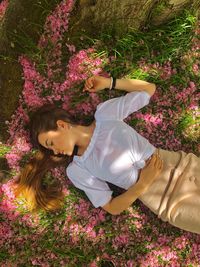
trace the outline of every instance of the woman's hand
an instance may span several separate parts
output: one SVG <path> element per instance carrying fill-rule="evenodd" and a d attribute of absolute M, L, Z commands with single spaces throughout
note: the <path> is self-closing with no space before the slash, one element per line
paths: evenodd
<path fill-rule="evenodd" d="M 101 76 L 93 76 L 89 78 L 88 78 L 85 83 L 85 85 L 83 91 L 83 92 L 87 91 L 93 93 L 91 92 L 96 92 L 102 90 L 106 88 L 109 88 L 110 84 L 110 78 L 106 78 Z"/>
<path fill-rule="evenodd" d="M 135 184 L 134 184 L 125 192 L 118 196 L 111 199 L 112 200 L 102 207 L 105 210 L 114 215 L 118 215 L 119 214 L 126 209 L 139 197 L 145 192 L 155 179 L 157 179 L 163 168 L 163 163 L 158 154 L 154 154 L 151 159 L 147 163 L 147 164 L 142 170 L 139 181 Z"/>
<path fill-rule="evenodd" d="M 143 187 L 146 188 L 150 186 L 159 176 L 161 172 L 163 169 L 163 160 L 161 160 L 159 155 L 158 152 L 154 154 L 151 159 L 141 171 L 140 176 L 138 183 L 139 184 Z"/>

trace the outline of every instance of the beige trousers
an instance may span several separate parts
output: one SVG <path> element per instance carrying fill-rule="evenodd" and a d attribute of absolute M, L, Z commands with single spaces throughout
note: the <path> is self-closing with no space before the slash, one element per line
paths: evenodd
<path fill-rule="evenodd" d="M 192 153 L 186 153 L 182 151 L 174 152 L 161 149 L 158 149 L 160 155 L 164 162 L 164 166 L 160 175 L 153 183 L 144 194 L 139 197 L 140 200 L 164 221 L 167 221 L 171 224 L 179 228 L 192 232 L 200 234 L 200 158 Z"/>

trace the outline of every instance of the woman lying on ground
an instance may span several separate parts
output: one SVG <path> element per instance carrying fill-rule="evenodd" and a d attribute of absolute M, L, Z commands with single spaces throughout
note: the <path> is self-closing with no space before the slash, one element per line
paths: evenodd
<path fill-rule="evenodd" d="M 30 127 L 32 142 L 40 151 L 32 161 L 25 168 L 19 178 L 16 194 L 24 193 L 32 205 L 33 209 L 40 208 L 51 210 L 59 208 L 63 199 L 62 188 L 56 185 L 46 188 L 42 187 L 42 178 L 47 170 L 60 162 L 59 157 L 66 165 L 66 172 L 68 177 L 76 187 L 84 191 L 94 206 L 102 208 L 113 215 L 117 215 L 125 210 L 138 198 L 160 218 L 182 229 L 200 234 L 200 159 L 192 153 L 186 153 L 182 151 L 174 152 L 157 148 L 123 121 L 127 116 L 148 104 L 156 89 L 154 84 L 139 80 L 106 78 L 99 76 L 93 76 L 86 81 L 84 91 L 95 92 L 108 88 L 128 91 L 126 95 L 103 102 L 98 105 L 94 117 L 94 121 L 89 125 L 81 125 L 69 116 L 65 110 L 50 106 L 44 106 L 35 112 L 32 118 Z M 117 197 L 112 197 L 112 192 L 107 182 L 127 190 Z"/>

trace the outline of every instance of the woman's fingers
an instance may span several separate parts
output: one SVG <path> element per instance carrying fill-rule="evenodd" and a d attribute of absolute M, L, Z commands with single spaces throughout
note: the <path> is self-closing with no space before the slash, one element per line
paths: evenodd
<path fill-rule="evenodd" d="M 163 169 L 164 163 L 162 159 L 161 162 L 161 169 Z"/>
<path fill-rule="evenodd" d="M 155 166 L 156 162 L 156 161 L 158 157 L 158 154 L 156 153 L 154 154 L 153 155 L 151 160 Z"/>
<path fill-rule="evenodd" d="M 96 92 L 108 87 L 108 83 L 109 79 L 101 76 L 99 76 L 95 75 L 91 77 L 86 80 L 85 85 L 83 91 Z"/>
<path fill-rule="evenodd" d="M 94 86 L 94 81 L 93 77 L 91 77 L 87 79 L 85 83 L 83 91 L 92 91 L 92 90 Z"/>
<path fill-rule="evenodd" d="M 89 91 L 94 87 L 90 84 L 86 83 L 84 87 L 83 91 Z"/>
<path fill-rule="evenodd" d="M 154 166 L 156 157 L 156 154 L 154 154 L 150 157 L 152 158 L 149 158 L 145 166 L 146 167 L 151 165 Z"/>
<path fill-rule="evenodd" d="M 156 166 L 158 169 L 162 169 L 163 167 L 163 160 L 159 158 L 161 157 L 159 157 L 156 162 Z"/>
<path fill-rule="evenodd" d="M 160 169 L 162 169 L 163 165 L 163 161 L 160 157 L 159 152 L 158 152 L 154 154 L 152 160 L 155 167 L 155 168 Z"/>
<path fill-rule="evenodd" d="M 90 88 L 93 87 L 93 81 L 94 83 L 93 78 L 92 76 L 91 78 L 87 79 L 86 83 Z"/>

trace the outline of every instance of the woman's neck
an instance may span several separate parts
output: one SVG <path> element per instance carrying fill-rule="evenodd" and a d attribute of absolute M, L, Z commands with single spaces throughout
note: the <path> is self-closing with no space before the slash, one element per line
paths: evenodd
<path fill-rule="evenodd" d="M 78 141 L 77 139 L 78 152 L 78 156 L 84 155 L 83 154 L 87 148 L 90 142 L 95 129 L 96 124 L 95 120 L 88 126 L 78 126 L 79 136 Z"/>

